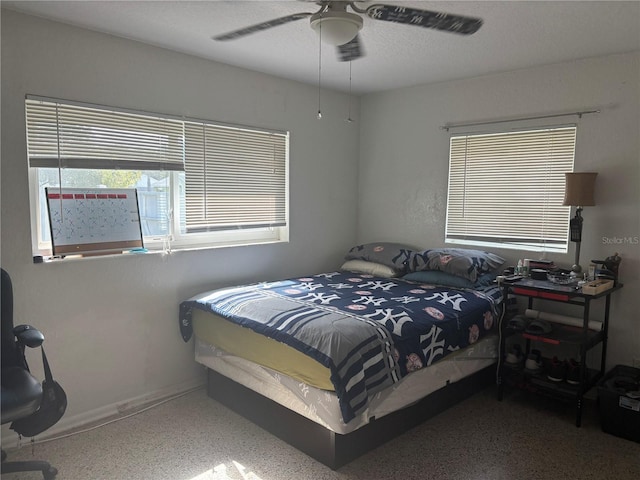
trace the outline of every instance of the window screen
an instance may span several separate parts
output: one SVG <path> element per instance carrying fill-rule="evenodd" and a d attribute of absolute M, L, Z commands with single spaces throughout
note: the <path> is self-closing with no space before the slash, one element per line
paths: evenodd
<path fill-rule="evenodd" d="M 31 167 L 58 168 L 155 170 L 183 170 L 183 152 L 184 146 L 182 121 L 110 109 L 106 107 L 91 106 L 29 98 L 25 101 L 26 111 L 28 154 Z"/>
<path fill-rule="evenodd" d="M 576 133 L 576 126 L 561 127 L 488 134 L 456 135 L 450 138 L 450 162 L 446 230 L 446 242 L 522 249 L 567 252 L 568 221 L 570 208 L 563 205 L 565 173 L 573 171 Z"/>
<path fill-rule="evenodd" d="M 199 232 L 233 228 L 281 227 L 286 224 L 286 183 L 287 135 L 283 134 L 222 126 L 204 123 L 187 122 L 185 126 L 186 140 L 185 170 L 186 198 L 186 232 Z"/>

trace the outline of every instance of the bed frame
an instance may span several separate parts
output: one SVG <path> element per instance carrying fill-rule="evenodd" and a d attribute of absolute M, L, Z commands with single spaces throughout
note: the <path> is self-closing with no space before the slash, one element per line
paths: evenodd
<path fill-rule="evenodd" d="M 416 426 L 495 382 L 495 363 L 455 383 L 451 383 L 405 408 L 371 421 L 362 427 L 347 434 L 338 434 L 322 426 L 213 370 L 208 369 L 208 382 L 207 391 L 209 396 L 303 452 L 334 470 Z"/>

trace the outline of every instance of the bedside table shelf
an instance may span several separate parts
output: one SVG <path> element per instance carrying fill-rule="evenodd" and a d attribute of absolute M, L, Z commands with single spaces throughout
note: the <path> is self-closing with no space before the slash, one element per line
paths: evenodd
<path fill-rule="evenodd" d="M 570 384 L 566 382 L 558 382 L 550 380 L 543 374 L 535 375 L 531 377 L 530 381 L 537 389 L 559 395 L 565 396 L 569 399 L 575 399 L 579 393 L 581 388 L 585 388 L 585 391 L 595 385 L 601 376 L 598 370 L 588 368 L 586 372 L 587 380 L 582 385 L 578 384 Z"/>
<path fill-rule="evenodd" d="M 514 333 L 514 335 L 519 335 L 523 338 L 533 341 L 537 341 L 554 345 L 568 344 L 577 345 L 585 344 L 589 348 L 601 342 L 604 336 L 602 331 L 587 330 L 586 333 L 582 327 L 577 327 L 569 326 L 553 322 L 549 322 L 552 326 L 553 330 L 549 334 L 540 335 L 523 332 Z"/>
<path fill-rule="evenodd" d="M 571 401 L 575 400 L 581 387 L 579 384 L 574 385 L 563 381 L 561 382 L 553 381 L 547 378 L 546 373 L 529 373 L 523 369 L 517 369 L 510 367 L 505 367 L 503 374 L 503 381 L 509 386 L 561 399 Z M 587 369 L 587 379 L 584 385 L 594 386 L 601 377 L 600 372 L 594 369 Z M 549 363 L 548 358 L 545 363 Z"/>

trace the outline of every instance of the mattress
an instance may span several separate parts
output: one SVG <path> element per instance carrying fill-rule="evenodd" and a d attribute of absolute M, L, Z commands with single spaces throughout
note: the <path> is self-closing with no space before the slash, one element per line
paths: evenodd
<path fill-rule="evenodd" d="M 252 330 L 230 322 L 215 314 L 201 310 L 194 310 L 192 318 L 194 333 L 196 337 L 210 344 L 215 345 L 224 351 L 273 369 L 320 389 L 333 391 L 334 387 L 330 379 L 331 371 L 317 361 L 286 344 L 256 333 Z"/>
<path fill-rule="evenodd" d="M 273 369 L 229 353 L 217 346 L 196 337 L 195 344 L 195 357 L 197 362 L 274 401 L 336 433 L 346 434 L 356 430 L 376 418 L 380 418 L 390 413 L 410 405 L 433 392 L 491 365 L 496 362 L 498 341 L 498 336 L 493 334 L 485 337 L 473 345 L 453 353 L 428 367 L 415 371 L 391 386 L 373 395 L 367 408 L 347 423 L 344 422 L 338 398 L 334 392 L 316 387 Z"/>

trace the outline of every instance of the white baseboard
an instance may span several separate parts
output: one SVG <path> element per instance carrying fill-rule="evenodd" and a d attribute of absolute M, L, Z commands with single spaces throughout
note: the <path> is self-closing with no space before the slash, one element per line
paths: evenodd
<path fill-rule="evenodd" d="M 99 424 L 108 419 L 117 419 L 135 410 L 204 386 L 207 380 L 203 378 L 197 378 L 138 396 L 133 398 L 97 408 L 90 411 L 71 416 L 63 416 L 59 422 L 42 434 L 34 438 L 36 443 L 78 430 Z M 23 438 L 21 441 L 18 434 L 9 429 L 9 424 L 4 424 L 2 428 L 2 449 L 11 449 L 30 444 L 30 439 Z"/>

